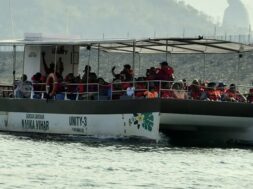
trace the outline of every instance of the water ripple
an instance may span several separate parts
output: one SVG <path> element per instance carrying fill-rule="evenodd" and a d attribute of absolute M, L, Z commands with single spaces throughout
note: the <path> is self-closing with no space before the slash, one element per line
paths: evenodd
<path fill-rule="evenodd" d="M 50 136 L 49 138 L 16 136 L 4 134 L 0 134 L 0 188 L 195 188 L 250 188 L 253 183 L 253 165 L 252 161 L 253 157 L 252 149 L 187 148 L 170 147 L 166 141 L 159 144 L 137 140 L 116 140 L 85 138 L 81 140 L 65 138 L 55 137 Z"/>

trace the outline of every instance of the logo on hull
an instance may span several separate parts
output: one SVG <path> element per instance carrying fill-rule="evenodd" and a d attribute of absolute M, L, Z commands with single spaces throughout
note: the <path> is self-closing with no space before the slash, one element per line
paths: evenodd
<path fill-rule="evenodd" d="M 133 117 L 129 119 L 129 126 L 135 125 L 139 130 L 140 128 L 141 127 L 148 131 L 152 131 L 154 123 L 154 115 L 151 113 L 136 113 L 132 115 L 134 116 Z"/>

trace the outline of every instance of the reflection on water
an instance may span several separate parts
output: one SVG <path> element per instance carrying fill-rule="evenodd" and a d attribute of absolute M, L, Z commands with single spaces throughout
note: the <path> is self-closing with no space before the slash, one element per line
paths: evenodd
<path fill-rule="evenodd" d="M 113 139 L 84 137 L 41 136 L 37 135 L 27 136 L 0 134 L 0 187 L 3 188 L 104 188 L 212 188 L 250 188 L 253 183 L 253 154 L 251 149 L 246 149 L 230 148 L 226 149 L 216 148 L 182 148 L 170 146 L 166 137 L 162 137 L 162 141 L 158 143 L 136 139 Z"/>

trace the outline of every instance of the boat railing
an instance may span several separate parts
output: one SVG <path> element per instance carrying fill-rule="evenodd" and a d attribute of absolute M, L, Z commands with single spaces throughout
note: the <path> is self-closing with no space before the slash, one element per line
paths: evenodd
<path fill-rule="evenodd" d="M 0 97 L 3 98 L 7 97 L 11 97 L 11 96 L 13 93 L 13 85 L 5 84 L 0 84 Z"/>
<path fill-rule="evenodd" d="M 62 99 L 66 100 L 70 98 L 72 100 L 106 100 L 123 99 L 140 98 L 144 98 L 144 96 L 138 96 L 134 95 L 139 92 L 144 92 L 151 89 L 149 87 L 156 87 L 156 90 L 159 90 L 159 97 L 162 90 L 170 90 L 168 89 L 161 89 L 162 83 L 167 83 L 171 85 L 173 83 L 168 81 L 153 80 L 151 81 L 136 81 L 118 82 L 114 82 L 106 84 L 92 83 L 74 83 L 62 82 L 60 85 L 65 89 L 57 93 L 54 98 L 57 99 Z M 45 99 L 48 92 L 46 89 L 46 83 L 33 83 L 33 86 L 40 86 L 44 88 L 44 90 L 31 90 L 31 98 L 37 98 L 35 94 L 40 94 L 38 98 Z M 127 88 L 132 86 L 134 91 L 132 96 L 127 96 Z M 59 83 L 54 83 L 54 84 L 59 86 Z M 141 83 L 141 88 L 140 86 Z"/>
<path fill-rule="evenodd" d="M 115 82 L 103 84 L 97 83 L 72 83 L 66 82 L 58 83 L 54 83 L 55 86 L 62 88 L 62 90 L 57 92 L 51 96 L 48 96 L 49 92 L 48 87 L 46 83 L 32 83 L 32 87 L 30 91 L 25 91 L 30 94 L 25 98 L 38 99 L 46 99 L 50 98 L 58 100 L 98 100 L 135 99 L 140 99 L 145 98 L 144 93 L 145 91 L 149 91 L 153 87 L 158 94 L 157 97 L 160 98 L 174 98 L 176 97 L 167 96 L 163 94 L 176 92 L 172 87 L 175 82 L 170 81 L 152 80 L 146 81 L 135 81 Z M 18 98 L 23 98 L 15 95 L 15 91 L 12 85 L 0 84 L 0 97 L 3 98 L 9 97 Z M 187 96 L 189 92 L 188 87 L 183 89 L 176 89 L 177 92 L 181 93 L 185 93 L 185 98 L 189 99 Z M 249 90 L 253 88 L 252 86 L 248 85 L 240 85 L 236 86 L 241 89 L 241 88 Z M 127 93 L 129 89 L 135 91 L 130 94 Z M 250 93 L 242 92 L 247 97 Z"/>
<path fill-rule="evenodd" d="M 53 84 L 63 89 L 63 90 L 57 92 L 53 97 L 55 99 L 68 100 L 66 99 L 77 100 L 106 100 L 123 99 L 140 98 L 144 98 L 144 96 L 136 96 L 136 93 L 144 93 L 145 91 L 149 91 L 151 87 L 155 87 L 159 94 L 158 97 L 160 97 L 162 91 L 171 89 L 167 88 L 167 89 L 162 88 L 163 84 L 161 83 L 167 83 L 167 85 L 171 85 L 173 82 L 156 80 L 149 81 L 134 81 L 118 82 L 114 82 L 106 84 L 92 83 L 70 83 L 68 82 L 56 83 Z M 29 90 L 26 91 L 26 93 L 30 93 L 29 98 L 34 99 L 43 99 L 47 98 L 47 94 L 49 93 L 48 88 L 46 83 L 31 83 L 33 87 Z M 7 97 L 22 98 L 24 97 L 19 97 L 15 95 L 15 91 L 12 85 L 7 85 L 8 88 L 4 88 L 0 86 L 1 97 Z M 127 96 L 127 88 L 132 86 L 134 91 L 133 96 Z"/>

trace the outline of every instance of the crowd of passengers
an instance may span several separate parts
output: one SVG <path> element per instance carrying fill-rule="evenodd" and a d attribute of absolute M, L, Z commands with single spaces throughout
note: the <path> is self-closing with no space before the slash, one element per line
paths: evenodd
<path fill-rule="evenodd" d="M 165 62 L 161 62 L 159 68 L 152 67 L 147 69 L 145 77 L 134 78 L 134 72 L 129 64 L 124 65 L 123 69 L 118 73 L 115 72 L 115 67 L 112 68 L 113 81 L 110 83 L 106 82 L 103 78 L 97 77 L 96 73 L 92 72 L 90 66 L 86 65 L 82 76 L 75 77 L 73 73 L 69 73 L 64 79 L 62 75 L 64 68 L 60 57 L 56 65 L 52 63 L 48 66 L 45 60 L 45 53 L 43 53 L 42 57 L 44 68 L 46 74 L 44 77 L 41 73 L 37 73 L 31 78 L 31 82 L 27 80 L 27 76 L 23 74 L 21 81 L 16 83 L 15 96 L 19 98 L 30 98 L 32 93 L 28 91 L 33 91 L 32 98 L 38 99 L 45 98 L 68 99 L 72 100 L 93 99 L 120 99 L 136 97 L 137 98 L 157 98 L 159 97 L 167 99 L 171 98 L 176 99 L 186 99 L 197 100 L 218 101 L 245 102 L 253 103 L 253 89 L 250 89 L 247 98 L 237 90 L 235 84 L 231 84 L 228 88 L 223 82 L 202 82 L 196 78 L 189 86 L 185 80 L 174 82 L 174 69 Z M 48 76 L 53 73 L 57 81 L 54 85 L 52 80 L 51 82 L 46 84 Z M 53 87 L 55 91 L 52 93 Z M 49 90 L 47 87 L 49 85 Z"/>

